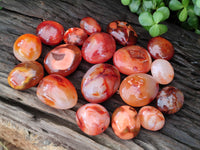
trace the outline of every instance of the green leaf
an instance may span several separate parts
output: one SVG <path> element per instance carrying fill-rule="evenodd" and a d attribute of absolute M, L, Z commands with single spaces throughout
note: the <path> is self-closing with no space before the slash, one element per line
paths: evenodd
<path fill-rule="evenodd" d="M 187 8 L 188 14 L 190 16 L 196 16 L 194 12 L 194 6 L 193 5 L 189 5 Z"/>
<path fill-rule="evenodd" d="M 165 4 L 166 3 L 162 2 L 158 5 L 158 8 L 165 6 Z"/>
<path fill-rule="evenodd" d="M 131 0 L 121 0 L 121 3 L 126 6 L 130 4 Z"/>
<path fill-rule="evenodd" d="M 194 13 L 198 16 L 200 16 L 200 8 L 195 5 L 194 8 Z"/>
<path fill-rule="evenodd" d="M 153 37 L 159 36 L 160 35 L 166 33 L 168 29 L 166 25 L 162 24 L 156 24 L 152 26 L 149 30 L 150 35 Z"/>
<path fill-rule="evenodd" d="M 200 30 L 198 28 L 197 30 L 196 28 L 195 33 L 200 34 Z"/>
<path fill-rule="evenodd" d="M 192 0 L 193 4 L 196 4 L 196 0 Z"/>
<path fill-rule="evenodd" d="M 159 29 L 160 31 L 160 35 L 166 33 L 168 30 L 167 26 L 163 24 L 158 24 Z"/>
<path fill-rule="evenodd" d="M 143 7 L 146 9 L 153 9 L 153 2 L 151 1 L 143 0 Z"/>
<path fill-rule="evenodd" d="M 156 0 L 157 4 L 161 3 L 163 0 Z"/>
<path fill-rule="evenodd" d="M 160 35 L 160 31 L 158 25 L 159 24 L 156 24 L 152 26 L 149 30 L 149 34 L 153 37 L 159 36 Z"/>
<path fill-rule="evenodd" d="M 163 21 L 169 18 L 170 14 L 170 12 L 169 8 L 164 6 L 165 7 L 161 7 L 156 10 L 157 11 L 162 13 L 163 15 L 163 19 L 160 21 Z"/>
<path fill-rule="evenodd" d="M 188 25 L 194 29 L 197 29 L 199 25 L 199 20 L 197 16 L 189 16 L 188 20 L 187 21 Z"/>
<path fill-rule="evenodd" d="M 129 4 L 129 8 L 131 12 L 136 13 L 138 10 L 141 4 L 141 0 L 131 0 L 133 1 Z"/>
<path fill-rule="evenodd" d="M 166 25 L 162 24 L 156 24 L 152 26 L 149 30 L 149 34 L 153 37 L 159 36 L 160 35 L 166 33 L 168 29 Z"/>
<path fill-rule="evenodd" d="M 155 10 L 157 5 L 156 0 L 152 0 L 153 5 L 152 8 L 154 10 Z"/>
<path fill-rule="evenodd" d="M 143 28 L 147 30 L 148 32 L 151 27 L 152 26 L 143 26 Z"/>
<path fill-rule="evenodd" d="M 136 13 L 139 15 L 140 14 L 144 11 L 141 6 L 140 8 L 139 6 L 139 8 Z"/>
<path fill-rule="evenodd" d="M 187 10 L 185 7 L 180 13 L 178 17 L 181 22 L 187 21 L 186 20 L 188 15 Z"/>
<path fill-rule="evenodd" d="M 187 7 L 189 4 L 190 0 L 182 0 L 182 3 L 184 7 Z"/>
<path fill-rule="evenodd" d="M 152 26 L 154 23 L 152 14 L 148 12 L 142 12 L 139 16 L 139 21 L 142 26 Z"/>
<path fill-rule="evenodd" d="M 196 3 L 196 5 L 199 9 L 200 7 L 200 0 L 197 0 Z"/>
<path fill-rule="evenodd" d="M 153 19 L 155 23 L 157 23 L 161 22 L 161 21 L 164 17 L 162 13 L 158 11 L 157 11 L 153 13 Z"/>
<path fill-rule="evenodd" d="M 170 0 L 169 4 L 169 8 L 173 11 L 179 10 L 183 8 L 183 7 L 182 3 L 177 0 Z"/>
<path fill-rule="evenodd" d="M 187 30 L 193 30 L 195 28 L 193 28 L 190 26 L 189 26 L 188 22 L 184 21 L 186 22 L 183 22 L 179 25 L 182 25 L 180 26 L 186 29 Z"/>

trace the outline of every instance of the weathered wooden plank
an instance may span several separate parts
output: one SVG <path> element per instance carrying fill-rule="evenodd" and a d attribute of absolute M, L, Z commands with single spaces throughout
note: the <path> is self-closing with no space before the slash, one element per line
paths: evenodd
<path fill-rule="evenodd" d="M 193 33 L 185 30 L 175 25 L 168 23 L 169 31 L 163 36 L 171 41 L 175 49 L 175 54 L 171 62 L 175 70 L 175 80 L 169 85 L 174 85 L 183 91 L 185 96 L 185 103 L 181 111 L 174 115 L 166 115 L 166 126 L 161 130 L 157 132 L 153 132 L 142 129 L 140 133 L 135 139 L 126 141 L 117 138 L 110 127 L 102 134 L 94 137 L 85 135 L 77 126 L 75 120 L 75 112 L 80 106 L 86 103 L 80 91 L 80 85 L 83 75 L 92 65 L 83 60 L 81 64 L 75 72 L 67 78 L 74 84 L 78 92 L 79 100 L 78 104 L 73 108 L 69 110 L 57 110 L 49 107 L 38 101 L 35 93 L 36 87 L 23 91 L 17 91 L 9 87 L 7 81 L 7 75 L 14 66 L 19 63 L 13 55 L 12 46 L 17 37 L 26 33 L 35 33 L 36 26 L 43 20 L 54 20 L 60 22 L 66 29 L 70 27 L 79 26 L 80 19 L 86 16 L 94 17 L 100 23 L 105 33 L 107 24 L 114 20 L 124 20 L 130 22 L 138 33 L 139 37 L 137 44 L 146 48 L 147 43 L 150 38 L 148 34 L 139 24 L 136 15 L 130 13 L 128 9 L 120 4 L 120 1 L 110 0 L 99 1 L 77 0 L 63 0 L 58 1 L 48 0 L 44 1 L 8 0 L 10 1 L 3 0 L 0 4 L 4 7 L 0 12 L 0 103 L 0 110 L 1 120 L 13 123 L 34 134 L 45 136 L 50 142 L 61 146 L 66 149 L 76 149 L 81 147 L 83 149 L 144 149 L 175 149 L 200 149 L 200 143 L 200 75 L 200 37 Z M 117 93 L 111 98 L 102 104 L 109 110 L 110 114 L 119 106 L 124 104 Z M 42 63 L 43 59 L 46 54 L 52 47 L 43 45 L 43 52 L 41 57 L 38 61 Z M 0 130 L 0 136 L 6 131 Z M 122 78 L 126 77 L 122 74 Z M 119 44 L 117 47 L 120 48 Z"/>

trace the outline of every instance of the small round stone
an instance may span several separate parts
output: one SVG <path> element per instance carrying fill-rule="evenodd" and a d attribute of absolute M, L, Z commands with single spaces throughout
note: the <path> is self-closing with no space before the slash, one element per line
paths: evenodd
<path fill-rule="evenodd" d="M 77 46 L 68 44 L 63 44 L 56 47 L 48 53 L 47 54 L 44 59 L 44 66 L 46 70 L 49 74 L 58 74 L 63 76 L 67 76 L 74 72 L 77 68 L 81 62 L 82 58 L 81 52 L 79 48 Z"/>
<path fill-rule="evenodd" d="M 37 27 L 36 32 L 37 36 L 41 39 L 42 43 L 46 44 L 47 45 L 56 45 L 58 44 L 63 40 L 64 28 L 60 23 L 54 21 L 48 20 L 46 21 L 44 21 L 40 23 Z"/>
<path fill-rule="evenodd" d="M 11 87 L 18 90 L 24 90 L 32 87 L 37 85 L 42 78 L 43 78 L 44 74 L 44 70 L 42 65 L 36 61 L 27 61 L 22 63 L 21 63 L 15 66 L 11 71 L 8 76 L 8 82 Z"/>
<path fill-rule="evenodd" d="M 139 111 L 139 113 L 138 113 L 142 127 L 148 130 L 155 131 L 159 130 L 163 127 L 165 123 L 165 119 L 163 115 L 159 110 L 152 106 L 143 106 Z"/>
<path fill-rule="evenodd" d="M 18 60 L 22 62 L 29 61 L 33 61 L 37 60 L 40 56 L 42 52 L 42 44 L 40 38 L 32 34 L 25 34 L 18 37 L 13 46 L 13 51 L 14 55 Z"/>
<path fill-rule="evenodd" d="M 137 114 L 137 112 L 133 107 L 126 105 L 124 105 L 119 107 L 113 112 L 112 119 L 112 128 L 114 132 L 119 138 L 124 139 L 126 140 L 131 139 L 137 136 L 140 130 L 140 120 Z"/>
<path fill-rule="evenodd" d="M 106 100 L 112 96 L 118 89 L 120 84 L 120 74 L 117 68 L 114 66 L 110 64 L 104 63 L 100 63 L 102 64 L 97 64 L 93 66 L 87 71 L 83 77 L 81 85 L 81 90 L 82 94 L 87 101 L 93 103 L 100 103 Z"/>
<path fill-rule="evenodd" d="M 90 103 L 82 106 L 77 110 L 76 115 L 76 120 L 78 125 L 83 132 L 89 135 L 93 135 L 92 136 L 100 134 L 104 132 L 108 127 L 110 123 L 110 117 L 108 111 L 104 107 L 99 104 Z"/>
<path fill-rule="evenodd" d="M 147 48 L 151 56 L 155 59 L 164 59 L 169 60 L 173 57 L 174 53 L 174 48 L 170 41 L 169 41 L 166 39 L 162 37 L 153 37 L 153 38 L 149 40 Z"/>
<path fill-rule="evenodd" d="M 76 27 L 72 27 L 74 28 L 70 28 L 64 33 L 64 37 L 63 38 L 65 43 L 67 44 L 71 44 L 79 46 L 81 46 L 88 37 L 88 36 L 84 29 Z"/>
<path fill-rule="evenodd" d="M 122 46 L 132 45 L 136 44 L 138 36 L 137 35 L 137 34 L 131 25 L 126 22 L 122 21 L 112 21 L 114 22 L 110 22 L 107 28 L 107 32 L 111 34 L 119 44 L 124 45 Z"/>
<path fill-rule="evenodd" d="M 78 99 L 78 95 L 76 90 L 73 84 L 67 79 L 60 75 L 55 74 L 51 74 L 43 78 L 40 82 L 37 88 L 37 95 L 40 101 L 41 101 L 47 105 L 57 109 L 68 109 L 74 107 L 77 103 Z"/>
<path fill-rule="evenodd" d="M 158 94 L 156 99 L 157 101 L 157 107 L 160 111 L 165 113 L 168 114 L 173 114 L 177 112 L 182 108 L 184 101 L 184 96 L 182 92 L 178 89 L 172 86 L 166 86 L 168 87 L 164 87 Z"/>
<path fill-rule="evenodd" d="M 87 38 L 83 44 L 82 49 L 82 53 L 83 59 L 84 59 L 88 62 L 92 64 L 104 63 L 105 62 L 112 58 L 114 53 L 115 53 L 116 47 L 116 43 L 114 39 L 110 34 L 102 32 L 96 32 L 98 33 L 94 33 Z"/>
<path fill-rule="evenodd" d="M 101 26 L 99 24 L 94 18 L 90 17 L 84 17 L 86 18 L 82 18 L 80 22 L 80 27 L 85 30 L 88 35 L 90 35 L 97 32 L 101 32 Z"/>
<path fill-rule="evenodd" d="M 149 72 L 151 68 L 152 60 L 150 55 L 147 50 L 140 46 L 133 45 L 129 46 L 123 47 L 119 49 L 114 53 L 113 57 L 113 61 L 114 65 L 118 68 L 121 73 L 128 75 L 139 73 L 145 73 Z"/>
<path fill-rule="evenodd" d="M 129 105 L 136 107 L 140 107 L 148 104 L 152 101 L 153 101 L 155 97 L 156 97 L 159 90 L 159 84 L 155 81 L 153 77 L 147 74 L 141 73 L 137 73 L 139 74 L 133 74 L 126 77 L 122 82 L 119 88 L 119 92 L 121 97 L 123 101 Z"/>
<path fill-rule="evenodd" d="M 158 83 L 163 84 L 163 85 L 168 84 L 173 80 L 174 76 L 174 70 L 172 66 L 167 60 L 163 59 L 157 59 L 155 60 L 154 60 L 151 66 L 151 72 L 153 77 Z"/>

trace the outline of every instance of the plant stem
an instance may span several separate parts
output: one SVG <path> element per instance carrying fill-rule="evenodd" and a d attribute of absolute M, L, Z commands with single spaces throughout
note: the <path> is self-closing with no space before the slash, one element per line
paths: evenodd
<path fill-rule="evenodd" d="M 4 147 L 3 148 L 3 150 L 8 150 L 8 149 L 0 140 L 0 146 Z"/>

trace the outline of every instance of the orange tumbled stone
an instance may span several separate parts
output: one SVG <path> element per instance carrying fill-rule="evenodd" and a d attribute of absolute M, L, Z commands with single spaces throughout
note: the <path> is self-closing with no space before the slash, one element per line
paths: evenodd
<path fill-rule="evenodd" d="M 138 73 L 146 73 L 150 70 L 152 61 L 151 57 L 147 50 L 146 50 L 142 47 L 134 45 L 130 46 L 128 46 L 121 48 L 114 53 L 113 60 L 114 65 L 118 68 L 121 73 L 128 75 Z"/>
<path fill-rule="evenodd" d="M 104 63 L 100 63 L 102 64 L 97 64 L 93 66 L 87 71 L 83 77 L 81 84 L 81 90 L 82 94 L 87 101 L 93 103 L 100 103 L 106 100 L 112 96 L 118 89 L 120 84 L 120 74 L 117 68 L 114 66 L 110 64 Z"/>
<path fill-rule="evenodd" d="M 42 50 L 42 45 L 40 40 L 39 37 L 36 36 L 32 34 L 25 34 L 18 37 L 18 38 L 15 42 L 13 47 L 13 51 L 15 56 L 18 60 L 22 62 L 29 61 L 34 61 L 40 57 Z"/>
<path fill-rule="evenodd" d="M 90 103 L 82 106 L 77 110 L 76 115 L 76 120 L 78 125 L 83 132 L 89 135 L 95 136 L 96 135 L 103 133 L 108 127 L 110 123 L 110 117 L 108 111 L 104 107 L 99 104 Z"/>
<path fill-rule="evenodd" d="M 127 139 L 131 139 L 137 136 L 140 130 L 140 120 L 137 114 L 137 112 L 133 107 L 126 105 L 124 105 L 119 107 L 113 112 L 112 119 L 112 128 L 114 132 L 119 138 L 129 140 Z"/>
<path fill-rule="evenodd" d="M 56 47 L 48 53 L 45 57 L 44 62 L 44 66 L 46 70 L 49 74 L 58 74 L 63 76 L 67 76 L 74 72 L 76 70 L 80 63 L 82 59 L 81 51 L 80 50 L 77 46 L 68 44 L 63 44 Z"/>
<path fill-rule="evenodd" d="M 37 95 L 39 99 L 40 100 L 44 103 L 54 108 L 61 109 L 68 109 L 73 107 L 76 105 L 78 98 L 77 92 L 73 84 L 67 79 L 60 75 L 55 74 L 51 74 L 43 78 L 40 82 L 37 88 Z"/>
<path fill-rule="evenodd" d="M 152 101 L 153 101 L 157 94 L 159 89 L 159 85 L 158 84 L 153 78 L 153 77 L 147 74 L 141 73 L 137 74 L 134 74 L 130 75 L 123 80 L 119 88 L 119 91 L 120 95 L 124 102 L 132 106 L 136 107 L 140 107 L 148 104 Z"/>
<path fill-rule="evenodd" d="M 138 113 L 142 127 L 148 130 L 155 131 L 159 130 L 163 127 L 165 123 L 165 119 L 163 115 L 159 110 L 152 106 L 143 106 L 139 111 L 139 113 Z"/>
<path fill-rule="evenodd" d="M 29 62 L 25 62 L 21 63 L 14 67 L 11 71 L 8 76 L 8 82 L 11 87 L 18 90 L 24 90 L 34 86 L 38 84 L 41 79 L 43 78 L 44 74 L 44 70 L 41 64 L 35 61 L 31 61 Z"/>

